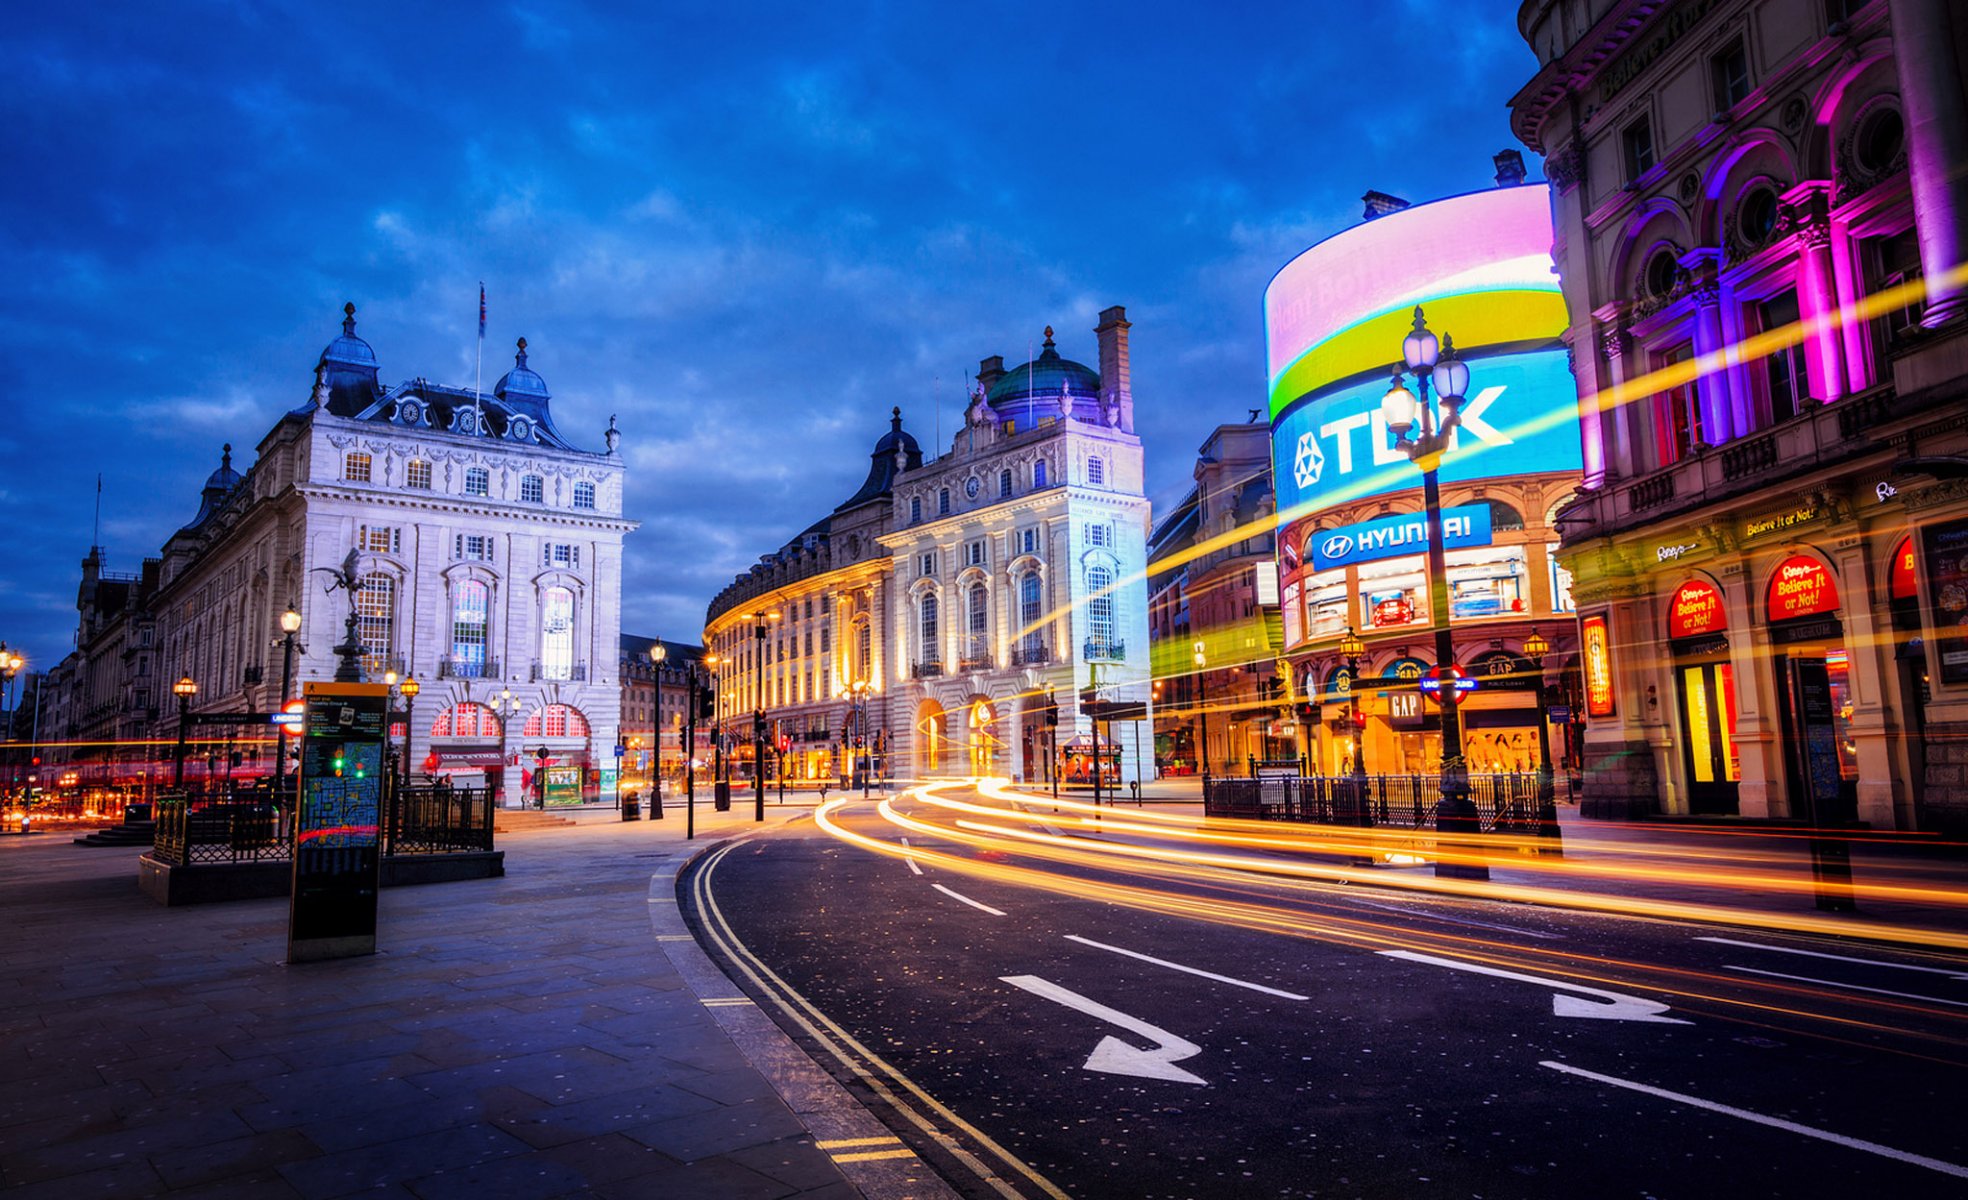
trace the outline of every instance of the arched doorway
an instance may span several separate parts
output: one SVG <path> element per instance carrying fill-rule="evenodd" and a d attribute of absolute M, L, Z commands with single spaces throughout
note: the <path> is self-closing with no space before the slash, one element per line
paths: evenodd
<path fill-rule="evenodd" d="M 1851 820 L 1856 815 L 1857 749 L 1852 727 L 1853 701 L 1849 652 L 1843 634 L 1839 588 L 1831 568 L 1814 554 L 1796 553 L 1781 559 L 1770 574 L 1765 591 L 1766 614 L 1775 656 L 1776 685 L 1788 783 L 1789 815 L 1816 823 Z"/>
<path fill-rule="evenodd" d="M 1002 747 L 999 733 L 1000 715 L 996 704 L 986 696 L 974 697 L 968 709 L 968 758 L 970 775 L 985 776 L 998 774 Z"/>
<path fill-rule="evenodd" d="M 914 725 L 917 774 L 924 776 L 936 774 L 942 769 L 948 733 L 948 716 L 940 704 L 933 699 L 922 701 Z"/>
<path fill-rule="evenodd" d="M 522 736 L 525 744 L 521 752 L 522 774 L 529 802 L 549 807 L 578 804 L 599 797 L 599 775 L 592 758 L 589 722 L 580 709 L 565 704 L 549 703 L 535 708 L 524 721 Z"/>

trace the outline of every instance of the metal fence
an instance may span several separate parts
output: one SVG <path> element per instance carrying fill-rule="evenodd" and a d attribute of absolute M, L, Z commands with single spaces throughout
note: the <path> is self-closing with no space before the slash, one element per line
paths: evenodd
<path fill-rule="evenodd" d="M 285 861 L 291 859 L 292 813 L 263 798 L 208 800 L 196 796 L 164 794 L 156 801 L 153 858 L 174 866 Z M 439 785 L 396 788 L 385 802 L 384 820 L 379 833 L 385 857 L 488 851 L 493 849 L 492 791 Z"/>
<path fill-rule="evenodd" d="M 1433 828 L 1441 790 L 1439 775 L 1300 776 L 1276 774 L 1249 778 L 1207 778 L 1204 785 L 1205 817 L 1293 821 L 1355 826 L 1368 825 L 1420 830 Z M 1484 832 L 1539 835 L 1537 773 L 1470 774 L 1468 781 Z"/>

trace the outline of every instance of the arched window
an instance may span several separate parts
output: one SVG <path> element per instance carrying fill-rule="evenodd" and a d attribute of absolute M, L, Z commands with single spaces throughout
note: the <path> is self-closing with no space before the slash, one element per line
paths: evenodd
<path fill-rule="evenodd" d="M 548 704 L 529 715 L 523 727 L 523 737 L 575 737 L 584 738 L 590 735 L 589 726 L 584 715 L 580 710 L 564 704 Z"/>
<path fill-rule="evenodd" d="M 529 474 L 522 476 L 520 483 L 520 500 L 524 503 L 538 504 L 543 502 L 544 498 L 543 478 L 537 475 Z"/>
<path fill-rule="evenodd" d="M 856 630 L 856 660 L 854 677 L 856 681 L 869 681 L 873 678 L 872 657 L 872 634 L 871 623 L 865 620 L 858 623 Z"/>
<path fill-rule="evenodd" d="M 1048 486 L 1047 475 L 1047 463 L 1043 458 L 1033 462 L 1033 486 L 1035 490 L 1044 488 Z"/>
<path fill-rule="evenodd" d="M 370 482 L 372 478 L 372 462 L 370 454 L 352 451 L 345 454 L 344 469 L 344 480 L 354 482 Z"/>
<path fill-rule="evenodd" d="M 1026 663 L 1045 662 L 1043 630 L 1039 628 L 1043 614 L 1042 603 L 1042 584 L 1037 571 L 1029 571 L 1020 577 L 1018 585 L 1020 627 L 1024 631 L 1021 637 L 1022 648 Z"/>
<path fill-rule="evenodd" d="M 485 705 L 468 702 L 463 702 L 440 711 L 432 726 L 431 736 L 435 738 L 451 737 L 496 739 L 501 736 L 501 727 L 497 715 Z"/>
<path fill-rule="evenodd" d="M 573 491 L 573 506 L 577 509 L 586 509 L 591 510 L 596 507 L 596 489 L 593 483 L 584 481 L 575 483 Z"/>
<path fill-rule="evenodd" d="M 363 669 L 366 675 L 380 675 L 388 668 L 393 646 L 394 611 L 396 603 L 396 581 L 388 575 L 373 573 L 363 577 L 356 599 L 358 639 L 362 648 Z"/>
<path fill-rule="evenodd" d="M 489 495 L 489 471 L 482 467 L 471 467 L 466 470 L 464 478 L 464 493 L 468 496 L 484 497 Z"/>
<path fill-rule="evenodd" d="M 933 592 L 922 597 L 919 606 L 919 629 L 922 661 L 926 664 L 940 664 L 938 620 L 938 598 Z"/>
<path fill-rule="evenodd" d="M 432 466 L 428 461 L 413 459 L 408 462 L 406 470 L 406 486 L 413 489 L 428 490 L 432 487 Z"/>
<path fill-rule="evenodd" d="M 1089 657 L 1108 657 L 1114 654 L 1114 615 L 1112 595 L 1106 591 L 1112 585 L 1112 574 L 1106 567 L 1094 566 L 1087 572 L 1088 599 L 1087 603 L 1088 633 L 1090 644 Z"/>
<path fill-rule="evenodd" d="M 1492 531 L 1522 531 L 1525 527 L 1525 518 L 1520 511 L 1508 503 L 1493 499 L 1480 501 L 1489 508 Z"/>
<path fill-rule="evenodd" d="M 1093 486 L 1104 486 L 1105 478 L 1104 461 L 1098 457 L 1089 457 L 1087 464 L 1087 482 Z"/>
<path fill-rule="evenodd" d="M 453 677 L 470 679 L 483 677 L 485 673 L 489 609 L 489 588 L 484 582 L 468 580 L 460 583 L 453 592 L 452 647 L 450 669 Z"/>
<path fill-rule="evenodd" d="M 966 629 L 968 638 L 965 656 L 966 663 L 989 665 L 990 649 L 988 630 L 988 590 L 980 583 L 968 589 L 966 596 Z"/>
<path fill-rule="evenodd" d="M 571 590 L 564 587 L 553 587 L 546 590 L 542 604 L 541 672 L 543 678 L 551 680 L 567 680 L 572 677 L 574 634 L 574 598 Z"/>

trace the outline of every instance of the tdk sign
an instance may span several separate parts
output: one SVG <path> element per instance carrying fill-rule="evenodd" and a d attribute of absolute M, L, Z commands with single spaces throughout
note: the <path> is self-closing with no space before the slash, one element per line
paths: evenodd
<path fill-rule="evenodd" d="M 1426 552 L 1427 534 L 1424 514 L 1403 514 L 1312 533 L 1308 542 L 1308 559 L 1316 571 L 1381 559 Z M 1445 549 L 1487 546 L 1493 541 L 1489 507 L 1483 505 L 1449 507 L 1440 513 Z"/>
<path fill-rule="evenodd" d="M 1461 411 L 1461 424 L 1440 464 L 1440 479 L 1447 484 L 1531 473 L 1582 470 L 1575 387 L 1562 349 L 1470 359 L 1470 394 Z M 1396 449 L 1378 409 L 1387 381 L 1381 378 L 1311 393 L 1297 401 L 1275 424 L 1273 434 L 1274 465 L 1281 509 L 1291 521 L 1296 507 L 1309 504 L 1311 510 L 1420 486 L 1419 473 L 1404 451 Z"/>

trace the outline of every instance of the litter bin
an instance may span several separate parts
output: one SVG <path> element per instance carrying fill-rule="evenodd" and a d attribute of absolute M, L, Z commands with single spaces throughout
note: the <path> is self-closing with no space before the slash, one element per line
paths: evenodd
<path fill-rule="evenodd" d="M 631 792 L 624 796 L 621 803 L 622 820 L 626 822 L 639 820 L 641 816 L 639 794 Z"/>
<path fill-rule="evenodd" d="M 718 780 L 714 786 L 714 810 L 720 812 L 729 812 L 731 807 L 731 785 L 729 780 Z"/>

